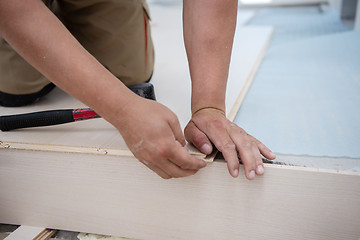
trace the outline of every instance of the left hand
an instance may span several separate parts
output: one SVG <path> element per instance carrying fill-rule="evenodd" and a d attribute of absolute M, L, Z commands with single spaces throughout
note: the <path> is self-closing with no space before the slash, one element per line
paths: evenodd
<path fill-rule="evenodd" d="M 212 151 L 212 142 L 223 155 L 227 163 L 228 169 L 231 176 L 236 177 L 239 175 L 239 167 L 238 152 L 244 166 L 247 179 L 251 180 L 255 178 L 255 175 L 262 175 L 264 172 L 264 168 L 261 155 L 271 160 L 275 159 L 275 154 L 257 139 L 247 133 L 241 128 L 227 119 L 223 111 L 213 108 L 204 108 L 194 113 L 190 121 L 185 128 L 185 138 L 202 152 L 209 155 Z"/>

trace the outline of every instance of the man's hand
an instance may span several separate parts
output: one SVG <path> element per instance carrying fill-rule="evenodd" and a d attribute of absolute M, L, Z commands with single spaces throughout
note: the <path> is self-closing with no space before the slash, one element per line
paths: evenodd
<path fill-rule="evenodd" d="M 275 154 L 270 151 L 267 147 L 254 137 L 248 134 L 241 128 L 227 119 L 224 112 L 220 110 L 212 108 L 206 108 L 198 111 L 193 114 L 192 118 L 185 129 L 185 135 L 186 139 L 197 147 L 201 151 L 206 154 L 210 154 L 212 151 L 212 142 L 215 146 L 223 155 L 227 163 L 229 172 L 233 177 L 237 177 L 239 173 L 239 167 L 238 152 L 244 165 L 246 177 L 250 180 L 255 178 L 255 174 L 260 175 L 264 174 L 264 169 L 261 154 L 270 160 L 275 159 Z"/>
<path fill-rule="evenodd" d="M 164 106 L 156 102 L 150 100 L 142 99 L 136 96 L 132 102 L 125 108 L 117 123 L 113 123 L 121 133 L 128 146 L 138 160 L 155 172 L 161 177 L 165 179 L 183 177 L 195 174 L 201 168 L 206 166 L 205 162 L 190 155 L 185 146 L 185 140 L 178 120 L 175 114 Z"/>

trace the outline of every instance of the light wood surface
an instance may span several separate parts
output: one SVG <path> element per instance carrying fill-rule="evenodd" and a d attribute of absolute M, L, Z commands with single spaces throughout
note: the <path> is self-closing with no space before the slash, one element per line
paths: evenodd
<path fill-rule="evenodd" d="M 54 235 L 57 230 L 51 229 L 44 229 L 38 236 L 33 239 L 36 240 L 47 240 L 53 235 Z"/>
<path fill-rule="evenodd" d="M 43 229 L 36 237 L 32 238 L 30 237 L 34 236 L 34 230 L 36 234 L 36 229 L 38 229 L 39 228 L 30 227 L 26 227 L 26 230 L 21 229 L 21 234 L 17 233 L 14 232 L 10 234 L 6 233 L 0 233 L 0 240 L 7 240 L 11 239 L 24 240 L 28 239 L 35 240 L 44 240 L 53 239 L 55 239 L 50 237 L 57 231 L 52 229 L 47 229 L 41 228 Z"/>
<path fill-rule="evenodd" d="M 51 227 L 52 228 L 127 237 L 138 239 L 251 239 L 280 239 L 356 239 L 360 234 L 360 173 L 346 173 L 308 168 L 265 165 L 266 171 L 264 176 L 252 181 L 245 180 L 242 166 L 240 170 L 240 177 L 235 179 L 229 176 L 225 162 L 216 161 L 200 171 L 194 176 L 183 179 L 162 180 L 133 158 L 75 153 L 55 153 L 8 149 L 3 153 L 0 163 L 0 222 Z"/>
<path fill-rule="evenodd" d="M 4 240 L 9 234 L 7 233 L 0 233 L 0 240 Z"/>
<path fill-rule="evenodd" d="M 28 240 L 39 239 L 38 236 L 42 235 L 42 233 L 47 229 L 40 227 L 34 227 L 21 225 L 20 227 L 19 227 L 13 232 L 4 239 L 7 240 Z"/>

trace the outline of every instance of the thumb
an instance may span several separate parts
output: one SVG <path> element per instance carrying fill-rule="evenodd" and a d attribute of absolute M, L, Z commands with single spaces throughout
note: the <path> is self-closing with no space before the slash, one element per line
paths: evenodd
<path fill-rule="evenodd" d="M 186 144 L 184 136 L 182 132 L 180 124 L 178 119 L 175 115 L 169 122 L 169 125 L 174 135 L 176 140 L 183 146 Z"/>
<path fill-rule="evenodd" d="M 213 150 L 212 144 L 211 143 L 207 136 L 201 131 L 200 131 L 192 121 L 190 121 L 186 127 L 184 131 L 185 133 L 186 140 L 193 144 L 193 145 L 203 153 L 207 155 L 211 154 Z"/>

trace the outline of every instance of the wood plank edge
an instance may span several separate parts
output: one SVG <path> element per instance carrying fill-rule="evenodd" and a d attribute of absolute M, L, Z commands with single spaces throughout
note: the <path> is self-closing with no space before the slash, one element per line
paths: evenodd
<path fill-rule="evenodd" d="M 356 176 L 360 177 L 360 172 L 354 172 L 339 170 L 331 169 L 319 168 L 309 167 L 299 166 L 295 166 L 281 165 L 264 163 L 265 169 L 268 168 L 273 168 L 289 170 L 294 170 L 310 172 L 315 173 L 323 173 L 338 174 L 343 175 Z"/>
<path fill-rule="evenodd" d="M 57 230 L 53 229 L 44 229 L 40 234 L 33 239 L 34 240 L 47 240 L 53 235 L 54 235 Z"/>
<path fill-rule="evenodd" d="M 42 151 L 49 152 L 72 153 L 86 154 L 101 155 L 115 156 L 124 157 L 131 157 L 136 158 L 131 151 L 127 149 L 116 149 L 106 148 L 88 147 L 72 146 L 58 145 L 40 144 L 38 143 L 34 144 L 30 143 L 12 142 L 8 142 L 0 141 L 0 149 L 14 149 L 19 150 Z M 190 154 L 195 157 L 200 158 L 207 162 L 212 162 L 212 159 L 207 159 L 205 154 L 198 152 L 190 151 Z"/>
<path fill-rule="evenodd" d="M 230 121 L 233 121 L 248 91 L 250 87 L 258 69 L 260 65 L 261 64 L 271 40 L 274 32 L 273 28 L 265 44 L 262 49 L 256 62 L 249 76 L 240 92 L 240 93 L 235 101 L 235 102 L 228 114 L 227 117 Z"/>
<path fill-rule="evenodd" d="M 51 236 L 58 230 L 50 229 L 45 229 L 35 238 L 33 239 L 36 240 L 43 240 L 54 239 L 56 238 L 51 238 Z M 9 233 L 0 233 L 0 240 L 3 240 L 11 234 Z"/>
<path fill-rule="evenodd" d="M 22 225 L 3 239 L 8 240 L 26 240 L 28 239 L 43 240 L 42 238 L 38 239 L 38 236 L 42 236 L 46 229 L 42 227 L 38 227 Z M 47 239 L 43 239 L 45 240 L 47 240 Z"/>
<path fill-rule="evenodd" d="M 253 12 L 253 15 L 240 25 L 237 27 L 246 27 L 251 20 L 255 17 L 258 11 L 259 10 L 253 10 L 254 14 Z M 245 10 L 246 9 L 240 8 L 240 5 L 238 5 L 238 10 L 237 14 L 241 14 L 241 10 Z"/>
<path fill-rule="evenodd" d="M 264 164 L 265 168 L 273 168 L 291 170 L 298 170 L 312 172 L 330 173 L 346 175 L 360 176 L 360 172 L 353 172 L 338 170 L 331 169 L 315 168 L 311 167 L 295 166 L 282 165 L 272 164 Z M 209 164 L 211 164 L 214 162 L 226 164 L 227 163 L 223 160 L 216 161 L 215 157 L 218 151 L 214 151 L 213 153 L 209 155 L 205 158 L 203 160 Z M 8 150 L 13 151 L 34 151 L 33 149 L 19 148 L 13 147 L 9 147 Z M 59 153 L 80 154 L 85 154 L 87 153 L 79 152 L 69 152 L 59 151 Z M 125 156 L 113 155 L 109 154 L 108 156 L 123 157 L 128 157 L 130 156 Z M 48 152 L 46 151 L 38 151 L 41 153 Z M 89 154 L 94 157 L 95 155 L 93 154 Z M 136 157 L 132 156 L 130 157 L 134 158 Z M 105 155 L 103 154 L 98 154 L 101 155 Z M 50 151 L 53 152 L 55 151 Z M 14 224 L 16 223 L 11 223 Z"/>

